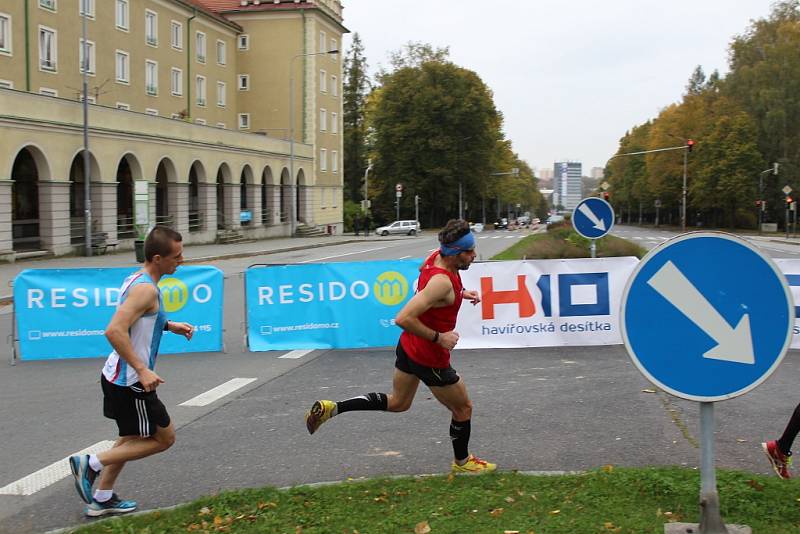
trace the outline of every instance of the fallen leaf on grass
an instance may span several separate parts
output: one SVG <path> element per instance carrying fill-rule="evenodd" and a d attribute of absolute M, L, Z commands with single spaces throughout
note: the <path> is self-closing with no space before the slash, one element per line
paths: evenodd
<path fill-rule="evenodd" d="M 498 517 L 502 515 L 505 509 L 501 508 L 497 508 L 489 511 L 489 515 L 493 517 Z"/>
<path fill-rule="evenodd" d="M 747 484 L 751 487 L 757 491 L 763 491 L 764 489 L 764 485 L 752 479 L 747 481 Z"/>
<path fill-rule="evenodd" d="M 266 508 L 276 508 L 277 504 L 273 502 L 269 502 L 263 503 L 265 502 L 259 502 L 257 506 L 258 510 L 262 510 Z"/>
<path fill-rule="evenodd" d="M 431 532 L 431 528 L 428 523 L 427 521 L 422 521 L 416 525 L 414 530 L 415 534 L 427 534 Z"/>
<path fill-rule="evenodd" d="M 515 501 L 516 500 L 512 497 L 509 496 L 504 499 L 506 503 L 514 503 Z"/>
<path fill-rule="evenodd" d="M 560 510 L 556 509 L 558 510 L 553 510 L 548 513 L 551 515 L 556 515 L 560 514 Z"/>
<path fill-rule="evenodd" d="M 199 510 L 198 515 L 202 516 L 203 515 L 207 515 L 211 513 L 211 511 L 208 507 L 204 507 Z"/>
<path fill-rule="evenodd" d="M 612 473 L 614 469 L 614 466 L 610 464 L 606 465 L 604 465 L 601 470 L 607 473 Z"/>
<path fill-rule="evenodd" d="M 521 533 L 517 530 L 504 530 L 504 534 L 519 534 Z"/>

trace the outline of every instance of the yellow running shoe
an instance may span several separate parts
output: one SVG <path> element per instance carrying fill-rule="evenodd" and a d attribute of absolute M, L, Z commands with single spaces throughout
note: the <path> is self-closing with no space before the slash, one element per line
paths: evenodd
<path fill-rule="evenodd" d="M 454 460 L 451 470 L 453 474 L 481 474 L 491 472 L 495 470 L 497 466 L 494 463 L 490 463 L 471 454 L 470 454 L 466 462 L 462 465 L 458 465 Z"/>
<path fill-rule="evenodd" d="M 310 434 L 315 433 L 318 428 L 325 422 L 331 418 L 336 407 L 337 406 L 335 402 L 328 400 L 320 400 L 315 402 L 305 416 L 307 428 Z"/>

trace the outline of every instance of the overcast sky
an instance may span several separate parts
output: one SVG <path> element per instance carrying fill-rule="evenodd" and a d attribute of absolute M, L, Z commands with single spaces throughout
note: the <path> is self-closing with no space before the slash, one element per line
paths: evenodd
<path fill-rule="evenodd" d="M 717 68 L 723 75 L 728 69 L 728 47 L 733 37 L 747 31 L 751 20 L 768 17 L 772 3 L 768 0 L 527 0 L 514 1 L 488 0 L 343 0 L 345 27 L 360 34 L 371 71 L 388 66 L 388 53 L 401 48 L 409 41 L 420 41 L 439 47 L 450 46 L 450 58 L 458 65 L 475 71 L 493 91 L 496 105 L 504 115 L 506 136 L 513 142 L 514 150 L 534 168 L 552 168 L 553 162 L 568 159 L 582 162 L 585 175 L 595 166 L 603 167 L 628 129 L 657 116 L 660 109 L 680 100 L 693 69 L 700 64 L 707 74 Z M 346 48 L 351 43 L 348 35 L 344 42 Z"/>

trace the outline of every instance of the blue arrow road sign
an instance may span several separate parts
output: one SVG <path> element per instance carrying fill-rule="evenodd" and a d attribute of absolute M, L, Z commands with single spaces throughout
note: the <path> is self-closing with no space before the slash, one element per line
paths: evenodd
<path fill-rule="evenodd" d="M 708 402 L 728 399 L 746 393 L 768 378 L 781 361 L 791 341 L 794 312 L 793 300 L 784 276 L 772 261 L 747 242 L 733 235 L 713 232 L 699 232 L 682 235 L 664 243 L 647 254 L 630 277 L 622 297 L 621 316 L 623 341 L 635 365 L 652 382 L 669 393 L 685 399 Z"/>
<path fill-rule="evenodd" d="M 574 210 L 572 216 L 572 222 L 575 229 L 579 234 L 589 239 L 595 239 L 605 236 L 611 229 L 614 222 L 614 214 L 613 209 L 610 204 L 601 198 L 593 197 L 582 199 Z"/>

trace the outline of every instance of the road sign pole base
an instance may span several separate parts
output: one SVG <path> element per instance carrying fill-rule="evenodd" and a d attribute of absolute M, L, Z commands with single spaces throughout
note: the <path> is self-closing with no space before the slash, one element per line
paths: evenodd
<path fill-rule="evenodd" d="M 664 525 L 664 534 L 710 534 L 720 532 L 720 533 L 735 534 L 752 534 L 752 530 L 751 527 L 743 525 L 724 525 L 725 530 L 709 531 L 702 531 L 700 525 L 696 523 L 668 523 Z"/>

